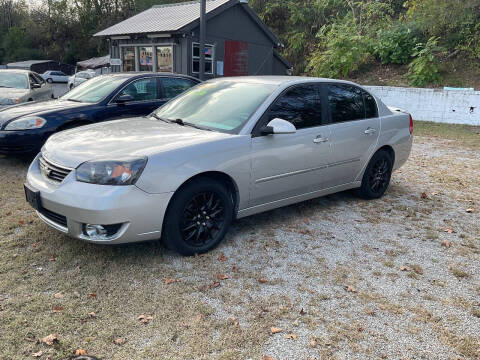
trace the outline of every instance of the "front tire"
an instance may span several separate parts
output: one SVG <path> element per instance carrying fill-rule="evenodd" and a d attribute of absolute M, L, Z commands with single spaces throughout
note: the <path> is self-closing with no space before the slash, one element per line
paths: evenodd
<path fill-rule="evenodd" d="M 218 181 L 210 178 L 200 178 L 192 181 L 180 189 L 171 200 L 165 219 L 162 237 L 166 246 L 185 256 L 205 253 L 216 247 L 224 238 L 229 228 L 233 218 L 233 203 L 231 194 L 225 185 Z"/>
<path fill-rule="evenodd" d="M 360 189 L 358 189 L 358 195 L 363 198 L 368 200 L 381 198 L 388 188 L 392 174 L 393 160 L 390 154 L 385 150 L 378 150 L 373 156 L 368 164 L 362 179 L 362 183 Z"/>

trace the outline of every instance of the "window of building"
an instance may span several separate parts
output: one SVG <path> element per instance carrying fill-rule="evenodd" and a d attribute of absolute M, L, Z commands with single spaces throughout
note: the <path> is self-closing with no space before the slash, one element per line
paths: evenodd
<path fill-rule="evenodd" d="M 159 72 L 173 72 L 173 50 L 172 46 L 158 46 L 156 47 L 157 57 L 157 68 Z"/>
<path fill-rule="evenodd" d="M 328 85 L 328 99 L 332 123 L 336 123 L 356 120 L 365 119 L 365 109 L 362 91 L 357 87 L 341 84 L 343 85 Z"/>
<path fill-rule="evenodd" d="M 133 47 L 123 47 L 122 49 L 123 67 L 123 71 L 128 72 L 135 71 L 135 48 Z"/>
<path fill-rule="evenodd" d="M 141 46 L 140 48 L 139 46 L 139 57 L 140 57 L 139 61 L 140 71 L 153 71 L 153 47 L 145 47 Z"/>
<path fill-rule="evenodd" d="M 296 86 L 289 90 L 279 98 L 274 103 L 267 113 L 267 123 L 275 118 L 279 118 L 290 122 L 298 129 L 320 126 L 322 125 L 322 116 L 321 103 L 318 90 L 318 86 L 315 84 L 308 84 Z"/>
<path fill-rule="evenodd" d="M 209 74 L 213 75 L 214 50 L 214 45 L 205 45 L 205 74 Z M 192 73 L 199 73 L 200 67 L 200 47 L 198 43 L 193 43 L 192 64 Z"/>

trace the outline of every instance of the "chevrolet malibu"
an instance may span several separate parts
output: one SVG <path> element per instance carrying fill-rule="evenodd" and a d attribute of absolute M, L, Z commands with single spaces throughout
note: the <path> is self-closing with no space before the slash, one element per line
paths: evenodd
<path fill-rule="evenodd" d="M 241 77 L 211 80 L 187 91 L 146 117 L 124 119 L 65 131 L 52 136 L 30 166 L 25 186 L 26 198 L 42 220 L 52 227 L 75 238 L 101 244 L 113 244 L 162 239 L 167 246 L 186 256 L 209 251 L 221 242 L 233 220 L 265 211 L 344 190 L 355 189 L 363 199 L 379 199 L 388 188 L 392 172 L 405 163 L 411 152 L 413 125 L 411 116 L 399 109 L 389 108 L 373 95 L 354 83 L 324 79 L 285 77 Z"/>

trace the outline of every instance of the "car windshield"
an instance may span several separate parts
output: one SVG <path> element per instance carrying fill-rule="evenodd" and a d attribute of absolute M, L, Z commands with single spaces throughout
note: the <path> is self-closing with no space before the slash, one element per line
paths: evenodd
<path fill-rule="evenodd" d="M 129 78 L 126 76 L 105 76 L 91 79 L 91 81 L 84 82 L 77 87 L 76 87 L 60 98 L 60 99 L 80 102 L 91 103 L 95 103 L 101 101 L 116 89 L 124 82 Z"/>
<path fill-rule="evenodd" d="M 163 106 L 155 112 L 156 117 L 175 121 L 180 119 L 186 124 L 191 124 L 217 131 L 232 133 L 238 133 L 243 126 L 257 109 L 276 88 L 274 85 L 255 83 L 245 83 L 233 81 L 222 81 L 218 82 L 204 83 L 196 86 Z"/>
<path fill-rule="evenodd" d="M 29 88 L 28 79 L 28 78 L 25 74 L 21 74 L 9 72 L 0 72 L 0 88 L 8 88 L 27 89 Z"/>

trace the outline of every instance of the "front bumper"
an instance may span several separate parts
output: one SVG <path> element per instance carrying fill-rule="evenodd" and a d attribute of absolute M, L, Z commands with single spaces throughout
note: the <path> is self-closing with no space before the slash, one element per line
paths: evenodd
<path fill-rule="evenodd" d="M 94 243 L 109 244 L 117 244 L 159 239 L 161 235 L 163 220 L 167 207 L 173 193 L 149 194 L 135 186 L 110 186 L 89 184 L 76 181 L 74 170 L 60 183 L 53 182 L 42 175 L 39 166 L 39 154 L 32 163 L 27 174 L 27 184 L 40 192 L 41 203 L 42 209 L 38 212 L 41 219 L 50 226 L 74 238 Z M 117 232 L 106 240 L 93 240 L 84 234 L 84 224 L 96 224 L 105 225 L 122 224 Z"/>
<path fill-rule="evenodd" d="M 55 131 L 46 129 L 36 129 L 34 130 L 30 130 L 8 131 L 0 130 L 0 154 L 24 154 L 37 153 L 41 148 L 48 138 Z"/>

